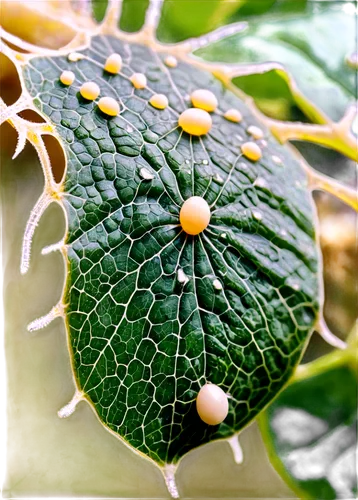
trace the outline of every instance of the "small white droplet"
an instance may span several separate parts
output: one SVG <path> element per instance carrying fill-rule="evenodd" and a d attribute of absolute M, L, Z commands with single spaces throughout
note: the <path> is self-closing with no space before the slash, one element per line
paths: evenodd
<path fill-rule="evenodd" d="M 167 66 L 171 68 L 175 68 L 177 65 L 177 59 L 173 56 L 170 55 L 166 57 L 164 61 L 166 65 Z"/>
<path fill-rule="evenodd" d="M 202 162 L 202 164 L 207 165 L 208 165 L 209 162 L 207 162 L 209 161 L 204 159 Z"/>
<path fill-rule="evenodd" d="M 60 76 L 60 79 L 61 83 L 67 86 L 71 86 L 75 79 L 75 76 L 73 72 L 71 71 L 63 71 Z"/>
<path fill-rule="evenodd" d="M 258 177 L 254 182 L 254 186 L 260 187 L 262 188 L 266 188 L 267 186 L 265 179 L 264 179 L 260 177 Z"/>
<path fill-rule="evenodd" d="M 190 160 L 186 159 L 185 162 L 186 164 L 190 164 Z"/>
<path fill-rule="evenodd" d="M 221 174 L 216 173 L 213 178 L 217 183 L 222 184 L 224 183 L 224 179 L 219 175 Z"/>
<path fill-rule="evenodd" d="M 133 132 L 133 128 L 132 127 L 128 125 L 126 128 L 126 129 L 128 133 L 132 133 Z"/>
<path fill-rule="evenodd" d="M 154 177 L 154 175 L 146 168 L 144 167 L 140 169 L 140 175 L 143 179 L 148 180 L 152 180 Z"/>
<path fill-rule="evenodd" d="M 262 214 L 258 211 L 254 210 L 252 213 L 253 217 L 257 220 L 259 221 L 262 220 Z"/>
<path fill-rule="evenodd" d="M 133 85 L 136 89 L 141 89 L 145 88 L 147 84 L 147 80 L 145 75 L 141 73 L 134 73 L 130 78 L 130 80 Z"/>
<path fill-rule="evenodd" d="M 222 283 L 217 279 L 216 278 L 213 282 L 213 287 L 217 290 L 222 290 L 223 288 Z"/>
<path fill-rule="evenodd" d="M 180 268 L 177 273 L 177 278 L 179 282 L 185 285 L 189 280 L 188 276 L 184 273 L 184 271 Z"/>
<path fill-rule="evenodd" d="M 266 147 L 268 145 L 267 141 L 263 139 L 264 140 L 259 141 L 260 146 L 262 147 Z"/>
<path fill-rule="evenodd" d="M 278 156 L 274 155 L 273 154 L 272 159 L 276 164 L 282 164 L 282 161 Z"/>
<path fill-rule="evenodd" d="M 218 386 L 214 384 L 206 383 L 199 391 L 196 402 L 196 407 L 200 418 L 208 425 L 217 425 L 224 421 L 228 414 L 229 409 L 228 398 L 224 391 Z"/>
<path fill-rule="evenodd" d="M 226 233 L 222 233 L 220 234 L 221 238 L 226 239 L 227 238 L 227 234 Z"/>
<path fill-rule="evenodd" d="M 254 125 L 252 125 L 248 127 L 247 132 L 250 135 L 255 139 L 262 139 L 264 136 L 263 130 Z"/>
<path fill-rule="evenodd" d="M 84 55 L 80 53 L 76 52 L 73 52 L 68 55 L 68 60 L 71 62 L 76 62 L 84 58 Z"/>

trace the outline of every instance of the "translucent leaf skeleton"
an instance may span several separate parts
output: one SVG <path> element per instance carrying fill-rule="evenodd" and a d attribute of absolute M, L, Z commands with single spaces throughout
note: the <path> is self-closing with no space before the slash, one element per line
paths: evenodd
<path fill-rule="evenodd" d="M 322 116 L 322 124 L 285 123 L 265 117 L 231 81 L 235 76 L 267 72 L 273 65 L 233 65 L 207 62 L 192 54 L 195 50 L 246 28 L 243 23 L 229 25 L 201 37 L 166 46 L 155 37 L 163 3 L 151 0 L 142 29 L 136 33 L 120 32 L 121 1 L 110 1 L 104 21 L 98 25 L 92 21 L 87 2 L 81 2 L 81 10 L 68 16 L 65 22 L 76 34 L 70 43 L 57 51 L 38 47 L 1 30 L 1 52 L 15 64 L 22 87 L 22 96 L 10 107 L 1 100 L 1 122 L 8 121 L 19 133 L 15 156 L 19 155 L 28 140 L 37 151 L 45 179 L 44 190 L 30 214 L 23 239 L 21 273 L 29 271 L 33 234 L 45 209 L 54 201 L 63 208 L 67 231 L 61 241 L 43 249 L 42 255 L 59 250 L 65 259 L 66 273 L 62 297 L 49 313 L 28 325 L 29 332 L 45 327 L 58 316 L 65 320 L 75 388 L 73 399 L 57 413 L 62 418 L 71 415 L 80 401 L 87 401 L 107 430 L 160 467 L 171 495 L 179 497 L 174 474 L 180 459 L 191 449 L 216 439 L 227 439 L 239 464 L 243 459 L 236 435 L 272 400 L 294 373 L 310 336 L 316 328 L 330 344 L 343 349 L 346 345 L 329 331 L 322 317 L 323 289 L 311 191 L 318 189 L 332 193 L 357 211 L 358 203 L 355 191 L 313 170 L 286 142 L 295 138 L 331 147 L 356 160 L 356 140 L 351 129 L 355 108 L 350 108 L 338 124 Z M 55 182 L 43 135 L 51 135 L 60 143 L 67 161 L 62 181 Z M 27 108 L 42 116 L 44 123 L 33 123 L 18 115 Z"/>

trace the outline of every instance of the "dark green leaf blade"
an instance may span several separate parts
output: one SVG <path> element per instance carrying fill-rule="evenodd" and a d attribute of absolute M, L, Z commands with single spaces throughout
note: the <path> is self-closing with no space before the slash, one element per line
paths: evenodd
<path fill-rule="evenodd" d="M 161 56 L 146 47 L 122 42 L 113 38 L 96 37 L 84 52 L 86 58 L 70 64 L 66 57 L 32 59 L 24 74 L 28 88 L 40 109 L 55 123 L 65 149 L 68 163 L 63 189 L 63 201 L 68 221 L 68 274 L 66 284 L 66 316 L 73 369 L 78 386 L 94 406 L 102 422 L 138 450 L 159 463 L 176 462 L 190 449 L 211 440 L 230 436 L 248 423 L 275 395 L 292 374 L 317 318 L 318 304 L 317 253 L 314 233 L 312 200 L 306 186 L 306 176 L 290 150 L 278 144 L 267 132 L 261 162 L 254 163 L 242 157 L 240 145 L 251 138 L 246 129 L 257 122 L 243 102 L 211 75 L 181 62 L 173 69 L 165 68 Z M 213 114 L 213 128 L 207 136 L 195 139 L 177 128 L 178 114 L 189 106 L 186 95 L 199 87 L 210 88 L 218 97 L 220 112 Z M 219 426 L 209 427 L 199 419 L 195 406 L 196 395 L 205 381 L 216 383 L 230 394 L 230 410 L 227 419 Z M 186 236 L 179 225 L 179 211 L 183 201 L 192 195 L 203 196 L 212 207 L 211 222 L 207 230 L 197 237 Z M 114 118 L 105 117 L 94 102 L 85 101 L 77 90 L 85 80 L 97 81 L 103 95 L 111 96 L 121 102 L 121 114 Z M 104 60 L 113 51 L 123 56 L 123 69 L 119 75 L 111 76 L 103 71 Z M 170 107 L 163 111 L 154 109 L 147 101 L 154 91 L 168 95 Z M 149 80 L 147 89 L 134 90 L 129 78 L 133 72 L 144 72 Z M 240 125 L 227 121 L 221 113 L 232 107 L 238 108 L 244 117 Z M 69 88 L 60 84 L 59 75 L 63 69 L 72 69 L 77 81 Z M 144 168 L 151 180 L 142 176 Z"/>

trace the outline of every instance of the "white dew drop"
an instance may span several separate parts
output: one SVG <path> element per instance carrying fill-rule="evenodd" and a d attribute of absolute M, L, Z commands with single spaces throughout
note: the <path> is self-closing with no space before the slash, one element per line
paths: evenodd
<path fill-rule="evenodd" d="M 202 197 L 194 196 L 187 199 L 183 204 L 181 208 L 179 217 L 181 226 L 186 233 L 190 235 L 196 235 L 202 232 L 209 224 L 211 215 L 209 206 L 207 202 Z"/>
<path fill-rule="evenodd" d="M 184 131 L 190 134 L 195 136 L 199 136 L 207 134 L 210 130 L 212 126 L 212 121 L 211 117 L 207 111 L 200 109 L 194 108 L 190 108 L 181 113 L 179 117 L 178 122 L 179 126 L 183 128 Z"/>
<path fill-rule="evenodd" d="M 177 272 L 177 276 L 178 282 L 183 284 L 184 286 L 188 281 L 189 283 L 189 279 L 188 277 L 183 270 L 183 269 L 179 268 Z"/>
<path fill-rule="evenodd" d="M 188 158 L 187 160 L 186 158 L 185 163 L 189 165 L 190 164 L 190 160 Z"/>
<path fill-rule="evenodd" d="M 254 210 L 253 210 L 252 214 L 255 220 L 256 219 L 257 221 L 261 221 L 262 220 L 262 216 L 261 212 Z"/>
<path fill-rule="evenodd" d="M 67 86 L 71 86 L 75 79 L 75 76 L 73 72 L 71 71 L 63 71 L 60 76 L 60 79 L 61 83 Z"/>
<path fill-rule="evenodd" d="M 127 125 L 126 129 L 128 133 L 132 133 L 133 132 L 133 128 L 129 125 Z"/>
<path fill-rule="evenodd" d="M 116 116 L 119 114 L 120 108 L 119 104 L 114 98 L 110 97 L 102 97 L 98 102 L 98 106 L 101 111 L 105 114 L 109 116 Z"/>
<path fill-rule="evenodd" d="M 197 89 L 192 93 L 190 97 L 192 103 L 195 108 L 199 108 L 204 110 L 208 112 L 212 112 L 215 111 L 218 105 L 218 101 L 215 95 L 210 91 L 206 89 Z"/>
<path fill-rule="evenodd" d="M 228 399 L 226 393 L 218 386 L 207 382 L 200 390 L 197 396 L 196 403 L 196 407 L 200 418 L 208 425 L 217 425 L 224 421 L 228 414 L 229 408 Z"/>
<path fill-rule="evenodd" d="M 242 464 L 244 459 L 243 451 L 240 444 L 239 439 L 237 433 L 227 440 L 227 441 L 229 445 L 231 448 L 234 458 L 235 463 L 238 464 Z"/>
<path fill-rule="evenodd" d="M 68 56 L 68 60 L 71 62 L 77 62 L 85 57 L 83 54 L 76 52 L 71 52 Z"/>
<path fill-rule="evenodd" d="M 256 143 L 252 142 L 246 142 L 241 145 L 241 150 L 244 156 L 250 160 L 255 162 L 261 159 L 262 155 L 262 153 L 260 148 Z"/>
<path fill-rule="evenodd" d="M 349 66 L 353 69 L 358 69 L 358 52 L 354 52 L 345 57 L 345 61 L 348 66 Z"/>
<path fill-rule="evenodd" d="M 112 53 L 107 59 L 104 67 L 105 71 L 106 71 L 112 74 L 118 74 L 120 71 L 122 67 L 122 57 L 117 53 Z"/>
<path fill-rule="evenodd" d="M 220 236 L 222 239 L 226 239 L 227 238 L 227 234 L 225 233 L 221 233 Z"/>
<path fill-rule="evenodd" d="M 59 418 L 66 418 L 73 414 L 75 410 L 78 403 L 83 399 L 83 395 L 80 391 L 76 391 L 71 401 L 57 412 Z"/>
<path fill-rule="evenodd" d="M 264 137 L 264 133 L 263 132 L 259 127 L 252 125 L 248 127 L 247 132 L 250 135 L 255 139 L 261 139 Z"/>
<path fill-rule="evenodd" d="M 220 174 L 216 173 L 213 178 L 217 183 L 221 185 L 224 184 L 224 180 L 221 176 Z"/>
<path fill-rule="evenodd" d="M 260 177 L 256 177 L 258 178 L 254 181 L 253 185 L 262 188 L 267 188 L 267 184 L 264 178 Z"/>
<path fill-rule="evenodd" d="M 84 98 L 90 101 L 94 100 L 98 97 L 100 93 L 100 89 L 98 85 L 94 82 L 85 82 L 80 88 L 80 92 L 83 98 Z"/>
<path fill-rule="evenodd" d="M 139 173 L 141 177 L 145 180 L 150 180 L 154 179 L 154 175 L 147 169 L 148 168 L 142 167 Z"/>
<path fill-rule="evenodd" d="M 155 108 L 162 110 L 168 107 L 168 98 L 163 94 L 155 94 L 149 99 L 149 103 Z"/>
<path fill-rule="evenodd" d="M 272 157 L 272 161 L 277 164 L 280 165 L 282 165 L 283 162 L 282 162 L 281 158 L 277 157 L 279 156 L 273 155 Z"/>
<path fill-rule="evenodd" d="M 173 68 L 177 67 L 177 59 L 173 56 L 170 55 L 166 57 L 164 61 L 167 67 Z"/>
<path fill-rule="evenodd" d="M 208 160 L 204 159 L 203 161 L 202 159 L 202 164 L 204 165 L 208 165 L 209 161 L 208 163 Z"/>
<path fill-rule="evenodd" d="M 214 279 L 213 284 L 213 288 L 214 286 L 215 290 L 219 290 L 218 291 L 223 289 L 222 283 L 217 279 Z"/>
<path fill-rule="evenodd" d="M 230 121 L 235 123 L 239 123 L 242 119 L 242 115 L 239 110 L 232 108 L 225 112 L 224 117 L 225 118 Z"/>
<path fill-rule="evenodd" d="M 136 89 L 143 89 L 146 87 L 147 83 L 147 79 L 145 75 L 141 73 L 134 73 L 130 78 L 130 80 L 133 85 Z"/>

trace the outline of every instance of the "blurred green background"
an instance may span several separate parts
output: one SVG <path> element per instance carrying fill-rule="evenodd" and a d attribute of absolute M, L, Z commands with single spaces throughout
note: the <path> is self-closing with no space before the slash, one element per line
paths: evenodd
<path fill-rule="evenodd" d="M 57 319 L 43 331 L 29 334 L 26 325 L 35 318 L 47 313 L 60 298 L 64 277 L 62 257 L 58 254 L 41 256 L 41 248 L 62 239 L 65 227 L 60 206 L 50 205 L 35 233 L 30 271 L 22 277 L 19 270 L 22 236 L 28 216 L 42 190 L 43 176 L 34 150 L 29 144 L 15 161 L 10 160 L 16 146 L 16 133 L 7 123 L 1 127 L 1 184 L 5 325 L 5 346 L 7 369 L 8 405 L 8 462 L 4 497 L 53 496 L 77 496 L 135 498 L 167 498 L 168 494 L 161 473 L 154 465 L 138 456 L 104 430 L 87 404 L 81 402 L 73 416 L 66 420 L 57 419 L 57 411 L 70 400 L 74 392 L 63 322 Z M 355 28 L 354 2 L 292 0 L 166 0 L 158 30 L 158 39 L 170 43 L 200 35 L 230 22 L 248 21 L 248 34 L 236 35 L 197 53 L 202 57 L 233 62 L 260 62 L 264 60 L 279 60 L 297 79 L 300 90 L 329 116 L 338 120 L 355 93 L 357 73 L 345 63 L 345 57 L 355 49 Z M 235 464 L 228 443 L 216 442 L 193 451 L 184 458 L 176 475 L 181 496 L 188 498 L 296 498 L 294 494 L 270 464 L 257 424 L 253 424 L 240 435 L 245 458 L 242 465 Z M 317 194 L 315 198 L 319 215 L 326 295 L 325 314 L 330 327 L 340 338 L 346 338 L 356 319 L 358 269 L 356 237 L 357 218 L 355 213 L 329 195 Z M 308 108 L 299 102 L 286 75 L 279 71 L 271 71 L 265 74 L 237 78 L 235 83 L 254 98 L 259 108 L 269 116 L 280 119 L 309 121 L 313 118 Z M 28 11 L 18 3 L 4 1 L 1 8 L 4 27 L 32 42 L 55 47 L 65 43 L 69 34 L 63 31 L 31 29 L 26 23 Z M 353 186 L 357 185 L 357 173 L 354 162 L 337 153 L 318 146 L 296 143 L 297 148 L 315 168 Z M 121 29 L 134 32 L 142 25 L 148 0 L 124 0 Z M 1 95 L 7 104 L 14 102 L 20 91 L 14 69 L 2 55 Z M 303 361 L 310 361 L 333 350 L 314 334 Z M 107 2 L 92 0 L 95 16 L 99 20 L 103 17 Z M 52 142 L 49 146 L 52 155 L 59 151 Z M 340 40 L 329 35 L 335 28 Z"/>

